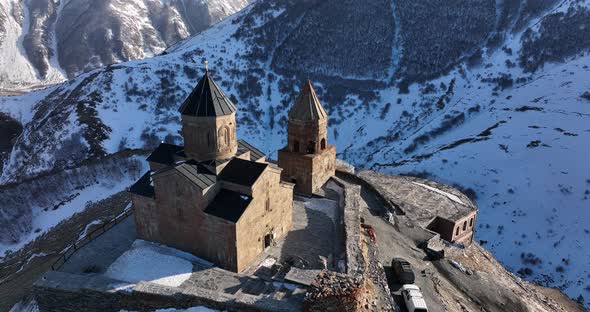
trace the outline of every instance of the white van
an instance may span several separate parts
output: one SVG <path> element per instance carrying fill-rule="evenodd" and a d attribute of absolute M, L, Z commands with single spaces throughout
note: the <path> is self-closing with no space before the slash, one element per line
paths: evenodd
<path fill-rule="evenodd" d="M 407 308 L 408 312 L 428 312 L 428 307 L 427 309 L 426 303 L 419 287 L 413 284 L 406 284 L 402 286 L 402 295 Z"/>

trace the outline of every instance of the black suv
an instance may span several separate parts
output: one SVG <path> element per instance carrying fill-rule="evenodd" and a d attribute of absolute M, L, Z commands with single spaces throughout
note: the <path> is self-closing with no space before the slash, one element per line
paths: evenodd
<path fill-rule="evenodd" d="M 415 276 L 410 263 L 402 258 L 393 258 L 392 263 L 392 269 L 394 274 L 401 284 L 413 284 L 415 280 Z"/>

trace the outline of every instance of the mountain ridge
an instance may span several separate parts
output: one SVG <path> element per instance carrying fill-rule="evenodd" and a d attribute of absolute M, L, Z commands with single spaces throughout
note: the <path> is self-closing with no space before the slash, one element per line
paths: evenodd
<path fill-rule="evenodd" d="M 0 90 L 5 92 L 27 90 L 57 83 L 92 69 L 114 63 L 153 56 L 158 54 L 174 43 L 202 30 L 245 7 L 251 0 L 172 0 L 168 1 L 138 0 L 129 1 L 115 0 L 102 1 L 76 0 L 65 1 L 31 0 L 20 2 L 13 0 L 1 0 L 0 5 L 0 46 L 3 52 L 0 64 L 3 68 L 0 72 Z"/>

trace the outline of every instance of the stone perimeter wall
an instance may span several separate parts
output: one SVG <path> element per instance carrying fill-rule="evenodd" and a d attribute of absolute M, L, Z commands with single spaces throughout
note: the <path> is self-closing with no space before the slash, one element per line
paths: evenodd
<path fill-rule="evenodd" d="M 336 177 L 330 178 L 344 190 L 341 195 L 339 204 L 343 209 L 343 222 L 345 238 L 346 274 L 326 271 L 321 272 L 312 283 L 310 288 L 307 293 L 303 306 L 303 312 L 350 312 L 357 311 L 361 301 L 364 290 L 366 260 L 362 251 L 363 236 L 361 232 L 360 221 L 361 211 L 360 213 L 361 186 L 348 183 Z"/>
<path fill-rule="evenodd" d="M 187 308 L 195 306 L 205 306 L 215 309 L 230 311 L 290 311 L 294 308 L 281 301 L 261 298 L 242 294 L 239 298 L 221 293 L 202 290 L 193 290 L 189 293 L 185 292 L 178 288 L 161 286 L 153 283 L 141 282 L 136 285 L 106 278 L 99 275 L 92 276 L 71 274 L 62 272 L 50 271 L 34 284 L 35 297 L 42 312 L 73 312 L 86 311 L 93 312 L 129 310 L 138 311 L 151 311 L 164 308 Z M 360 225 L 360 186 L 348 183 L 334 176 L 333 181 L 343 188 L 343 195 L 339 201 L 344 210 L 343 220 L 344 224 L 346 257 L 347 264 L 346 273 L 352 277 L 361 280 L 365 278 L 365 259 L 361 251 L 362 237 Z"/>
<path fill-rule="evenodd" d="M 110 279 L 99 275 L 87 276 L 54 271 L 49 271 L 34 286 L 35 299 L 38 303 L 39 311 L 46 312 L 77 312 L 81 311 L 94 312 L 117 312 L 123 309 L 131 311 L 153 311 L 157 309 L 174 308 L 188 308 L 196 306 L 204 306 L 222 311 L 293 311 L 293 307 L 281 301 L 243 294 L 237 297 L 214 291 L 203 289 L 192 289 L 190 293 L 175 287 L 168 287 L 146 282 L 141 282 L 133 284 Z"/>
<path fill-rule="evenodd" d="M 345 235 L 346 269 L 346 273 L 358 277 L 362 277 L 364 274 L 364 266 L 365 260 L 361 250 L 362 238 L 360 223 L 360 202 L 361 186 L 350 184 L 336 177 L 332 177 L 333 181 L 343 188 L 343 195 L 340 200 L 340 206 L 344 208 L 344 214 L 343 219 Z"/>

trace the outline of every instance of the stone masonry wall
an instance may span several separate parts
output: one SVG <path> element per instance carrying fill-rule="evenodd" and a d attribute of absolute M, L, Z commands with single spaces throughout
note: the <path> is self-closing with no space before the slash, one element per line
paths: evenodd
<path fill-rule="evenodd" d="M 311 190 L 314 192 L 318 190 L 327 182 L 329 178 L 335 176 L 336 146 L 328 145 L 325 150 L 321 151 L 317 156 L 313 157 L 312 168 Z"/>
<path fill-rule="evenodd" d="M 248 208 L 241 217 L 236 226 L 237 236 L 236 244 L 238 253 L 237 258 L 237 272 L 241 271 L 247 266 L 264 250 L 264 237 L 268 234 L 274 234 L 276 239 L 282 238 L 291 229 L 292 223 L 293 193 L 293 188 L 292 184 L 282 183 L 280 179 L 281 170 L 269 167 L 252 188 L 253 199 Z"/>
<path fill-rule="evenodd" d="M 305 122 L 294 120 L 288 120 L 288 142 L 287 149 L 292 152 L 307 154 L 307 150 L 311 147 L 316 152 L 321 151 L 321 142 L 327 143 L 327 118 Z M 299 149 L 295 148 L 298 143 Z"/>
<path fill-rule="evenodd" d="M 235 113 L 217 117 L 198 117 L 182 115 L 182 133 L 185 143 L 185 151 L 188 157 L 197 160 L 224 159 L 232 157 L 237 151 L 236 123 L 235 119 Z"/>
<path fill-rule="evenodd" d="M 154 176 L 154 183 L 156 194 L 156 205 L 150 219 L 137 218 L 139 229 L 150 227 L 152 231 L 141 233 L 144 239 L 164 244 L 196 255 L 231 271 L 237 270 L 237 254 L 235 240 L 236 231 L 234 224 L 223 219 L 204 213 L 203 209 L 217 192 L 218 185 L 212 186 L 205 194 L 198 188 L 175 170 Z M 150 206 L 136 206 L 136 213 L 143 215 L 142 210 Z"/>
<path fill-rule="evenodd" d="M 362 276 L 364 273 L 364 264 L 365 260 L 361 250 L 362 238 L 360 223 L 360 194 L 361 186 L 350 184 L 338 178 L 334 177 L 333 179 L 337 184 L 343 188 L 343 196 L 341 206 L 344 206 L 344 214 L 343 219 L 345 234 L 346 269 L 346 273 L 355 276 Z"/>
<path fill-rule="evenodd" d="M 295 183 L 295 191 L 305 193 L 311 193 L 311 184 L 312 186 L 311 176 L 313 161 L 311 155 L 306 155 L 290 152 L 286 150 L 279 150 L 278 155 L 278 166 L 282 168 L 282 180 Z"/>
<path fill-rule="evenodd" d="M 39 312 L 117 312 L 123 309 L 131 311 L 153 311 L 157 309 L 174 308 L 182 309 L 197 306 L 204 306 L 222 311 L 292 311 L 293 307 L 280 301 L 269 299 L 263 299 L 245 294 L 238 298 L 221 292 L 216 292 L 203 289 L 194 289 L 188 292 L 178 288 L 165 286 L 144 282 L 133 284 L 110 279 L 99 275 L 79 275 L 54 271 L 50 271 L 34 284 L 34 295 L 39 307 Z"/>
<path fill-rule="evenodd" d="M 283 180 L 296 183 L 295 190 L 298 192 L 310 194 L 320 189 L 327 181 L 331 177 L 335 175 L 336 148 L 332 145 L 328 145 L 325 150 L 320 151 L 316 154 L 305 154 L 290 152 L 286 150 L 279 150 L 279 167 L 283 168 Z"/>
<path fill-rule="evenodd" d="M 161 237 L 157 223 L 151 221 L 158 216 L 157 212 L 154 198 L 147 197 L 131 193 L 131 196 L 134 209 L 134 215 L 136 227 L 137 237 L 141 239 L 148 239 L 154 237 Z"/>

